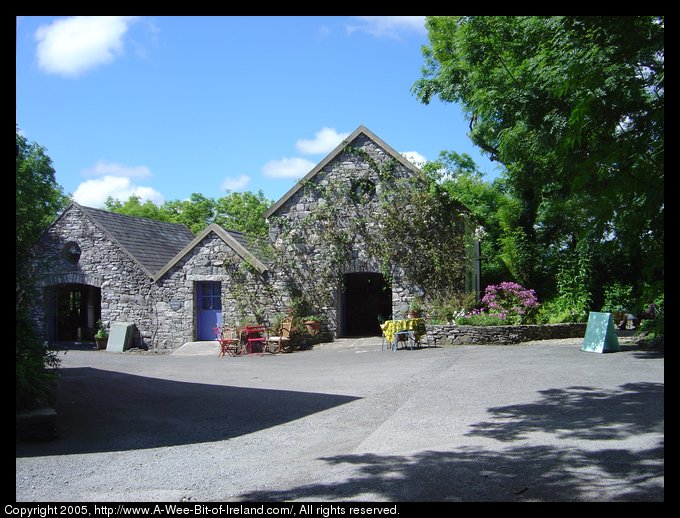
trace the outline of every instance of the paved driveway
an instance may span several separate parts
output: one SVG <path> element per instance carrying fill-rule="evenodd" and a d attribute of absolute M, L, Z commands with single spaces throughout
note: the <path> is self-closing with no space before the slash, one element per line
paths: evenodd
<path fill-rule="evenodd" d="M 345 501 L 521 501 L 664 500 L 664 354 L 624 346 L 624 351 L 605 355 L 581 352 L 578 340 L 513 346 L 465 346 L 392 352 L 380 350 L 380 339 L 344 340 L 294 354 L 217 359 L 214 355 L 115 354 L 95 351 L 69 351 L 64 357 L 58 407 L 62 438 L 53 442 L 16 444 L 16 498 L 20 501 L 130 501 L 177 500 L 276 501 L 290 500 Z"/>

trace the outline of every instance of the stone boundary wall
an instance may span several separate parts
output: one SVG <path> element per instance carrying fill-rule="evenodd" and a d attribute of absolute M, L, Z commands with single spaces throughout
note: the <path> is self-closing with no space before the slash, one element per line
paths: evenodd
<path fill-rule="evenodd" d="M 506 345 L 537 340 L 568 338 L 584 338 L 586 329 L 587 323 L 566 323 L 564 324 L 532 325 L 502 326 L 477 326 L 449 324 L 445 325 L 428 325 L 427 341 L 433 345 Z"/>

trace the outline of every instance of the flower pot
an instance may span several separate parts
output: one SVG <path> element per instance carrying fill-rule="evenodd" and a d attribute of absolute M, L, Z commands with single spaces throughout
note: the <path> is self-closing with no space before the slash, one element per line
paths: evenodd
<path fill-rule="evenodd" d="M 106 349 L 108 341 L 108 337 L 104 338 L 95 338 L 97 349 L 101 350 Z"/>
<path fill-rule="evenodd" d="M 309 334 L 313 335 L 317 334 L 320 329 L 321 323 L 320 321 L 305 321 L 304 323 L 306 327 Z"/>

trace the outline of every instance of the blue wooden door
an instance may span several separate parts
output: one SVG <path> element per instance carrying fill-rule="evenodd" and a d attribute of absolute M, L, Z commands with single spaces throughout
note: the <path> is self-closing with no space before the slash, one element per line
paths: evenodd
<path fill-rule="evenodd" d="M 197 294 L 197 340 L 214 340 L 216 336 L 214 328 L 222 326 L 221 287 L 221 282 L 199 282 L 196 284 Z"/>

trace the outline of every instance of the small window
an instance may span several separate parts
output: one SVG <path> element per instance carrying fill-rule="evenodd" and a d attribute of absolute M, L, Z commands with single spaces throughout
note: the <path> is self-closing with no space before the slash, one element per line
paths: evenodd
<path fill-rule="evenodd" d="M 74 265 L 78 263 L 81 255 L 81 250 L 78 244 L 74 242 L 68 242 L 64 247 L 62 254 L 63 258 L 70 264 Z"/>
<path fill-rule="evenodd" d="M 201 299 L 201 308 L 204 310 L 221 310 L 221 284 L 218 282 L 205 282 L 202 284 Z"/>
<path fill-rule="evenodd" d="M 363 179 L 351 179 L 350 195 L 353 200 L 358 203 L 368 201 L 374 197 L 376 192 L 376 187 L 375 183 L 366 178 Z"/>

